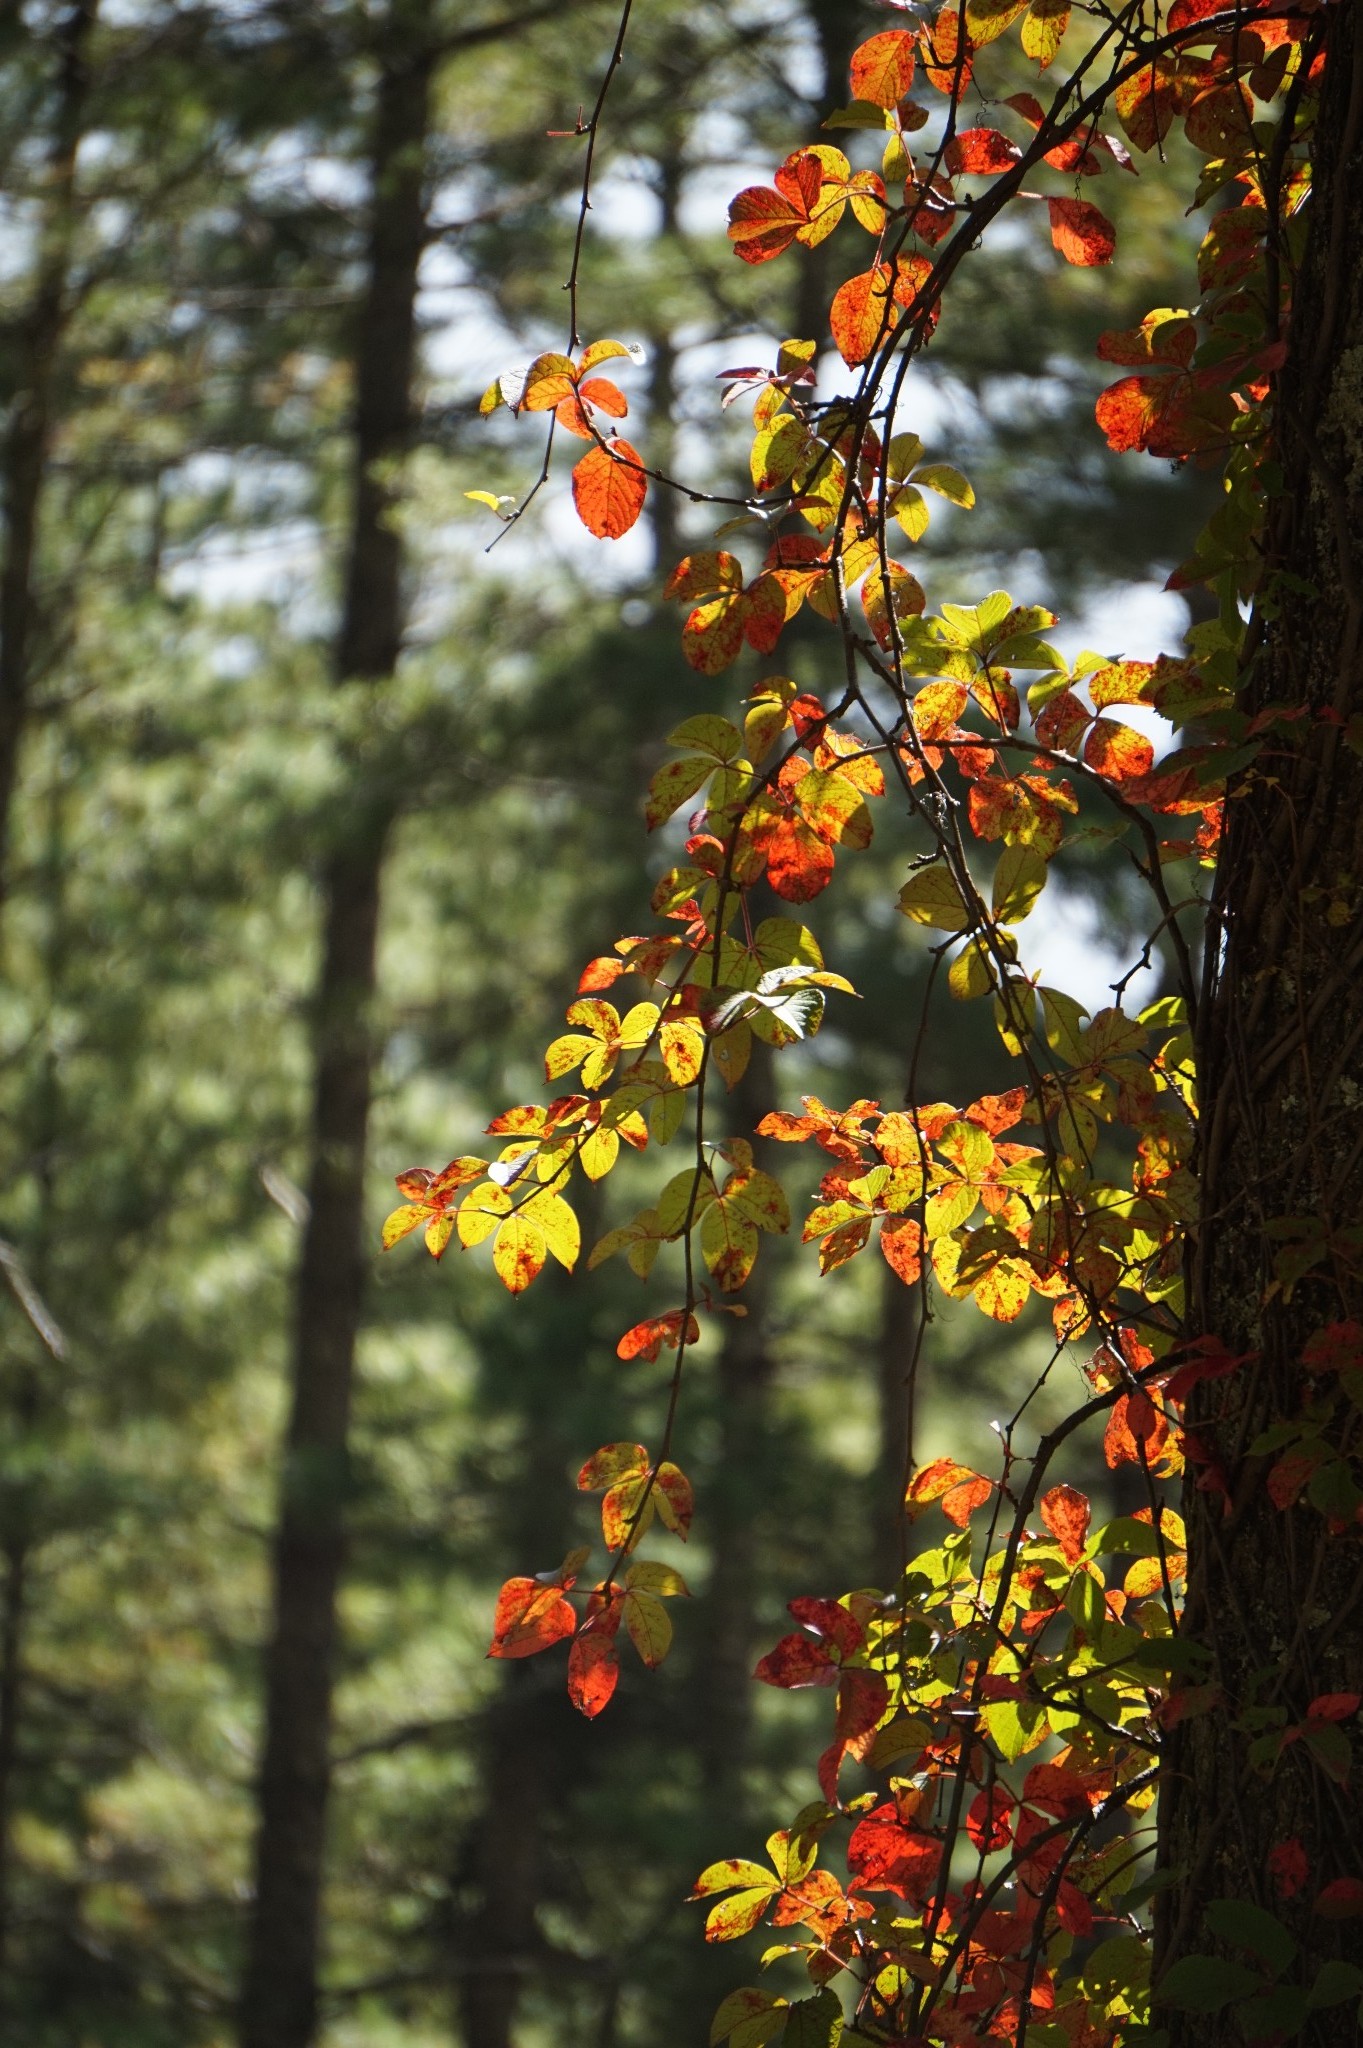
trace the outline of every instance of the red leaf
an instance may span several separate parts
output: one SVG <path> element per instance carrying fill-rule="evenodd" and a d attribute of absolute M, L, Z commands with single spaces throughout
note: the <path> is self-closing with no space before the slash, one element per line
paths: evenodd
<path fill-rule="evenodd" d="M 581 460 L 572 471 L 572 492 L 577 511 L 584 525 L 598 538 L 621 538 L 636 523 L 645 502 L 647 483 L 637 452 L 624 439 L 616 438 L 609 447 L 595 446 Z"/>
<path fill-rule="evenodd" d="M 493 1639 L 487 1655 L 494 1658 L 513 1659 L 536 1654 L 575 1632 L 578 1616 L 560 1587 L 528 1577 L 514 1577 L 506 1582 L 499 1593 L 495 1613 Z"/>
<path fill-rule="evenodd" d="M 1307 1724 L 1336 1723 L 1352 1718 L 1363 1701 L 1363 1696 L 1353 1691 L 1320 1695 L 1309 1703 L 1307 1714 Z"/>
<path fill-rule="evenodd" d="M 1073 1565 L 1081 1558 L 1091 1519 L 1090 1503 L 1082 1493 L 1067 1485 L 1059 1485 L 1048 1492 L 1040 1502 L 1041 1520 L 1060 1543 L 1066 1562 Z"/>
<path fill-rule="evenodd" d="M 1353 1370 L 1363 1367 L 1363 1324 L 1350 1320 L 1332 1324 L 1318 1331 L 1307 1341 L 1302 1354 L 1302 1364 L 1309 1373 L 1319 1374 L 1335 1370 Z"/>
<path fill-rule="evenodd" d="M 982 1853 L 987 1854 L 1004 1848 L 1012 1838 L 1012 1818 L 1018 1804 L 1006 1787 L 997 1784 L 979 1793 L 969 1808 L 966 1819 L 966 1828 L 971 1840 Z"/>
<path fill-rule="evenodd" d="M 892 109 L 909 89 L 913 81 L 915 61 L 913 37 L 905 31 L 891 30 L 872 37 L 853 52 L 850 68 L 850 86 L 854 97 L 885 109 Z"/>
<path fill-rule="evenodd" d="M 1112 1470 L 1127 1462 L 1140 1462 L 1140 1445 L 1144 1443 L 1147 1460 L 1154 1461 L 1170 1435 L 1168 1424 L 1146 1393 L 1139 1392 L 1120 1396 L 1114 1407 L 1105 1432 L 1104 1451 L 1106 1462 Z"/>
<path fill-rule="evenodd" d="M 844 1744 L 853 1744 L 876 1729 L 888 1704 L 889 1696 L 888 1684 L 882 1673 L 861 1669 L 843 1671 L 839 1682 L 835 1731 Z"/>
<path fill-rule="evenodd" d="M 1270 1851 L 1267 1860 L 1267 1867 L 1278 1895 L 1286 1900 L 1301 1890 L 1307 1879 L 1310 1867 L 1306 1853 L 1299 1839 L 1294 1836 L 1277 1844 Z"/>
<path fill-rule="evenodd" d="M 1363 1914 L 1363 1880 L 1352 1877 L 1344 1877 L 1327 1884 L 1317 1896 L 1313 1910 L 1324 1917 L 1333 1918 L 1355 1917 Z"/>
<path fill-rule="evenodd" d="M 803 903 L 810 900 L 826 887 L 834 872 L 835 858 L 832 848 L 800 818 L 784 817 L 777 822 L 767 846 L 768 879 L 774 892 L 787 901 Z"/>
<path fill-rule="evenodd" d="M 619 1654 L 613 1631 L 608 1633 L 590 1623 L 575 1638 L 569 1654 L 568 1669 L 568 1692 L 573 1705 L 588 1718 L 595 1718 L 608 1703 L 616 1688 L 619 1675 Z"/>
<path fill-rule="evenodd" d="M 1312 1450 L 1288 1452 L 1275 1463 L 1268 1474 L 1266 1484 L 1270 1498 L 1280 1511 L 1285 1511 L 1294 1505 L 1313 1474 L 1326 1455 L 1323 1445 L 1317 1444 Z"/>
<path fill-rule="evenodd" d="M 793 1689 L 813 1685 L 831 1686 L 837 1683 L 839 1674 L 832 1647 L 826 1642 L 816 1642 L 806 1635 L 792 1633 L 782 1639 L 756 1666 L 754 1676 L 764 1683 L 784 1689 Z"/>
<path fill-rule="evenodd" d="M 997 174 L 1008 170 L 1021 159 L 1021 152 L 1016 145 L 998 131 L 990 128 L 968 129 L 952 139 L 945 152 L 945 165 L 950 174 Z"/>
<path fill-rule="evenodd" d="M 649 1361 L 656 1361 L 663 1346 L 672 1349 L 678 1348 L 685 1311 L 677 1310 L 638 1323 L 623 1335 L 617 1345 L 617 1356 L 623 1359 L 642 1358 Z M 686 1343 L 691 1345 L 699 1342 L 699 1326 L 695 1316 L 687 1318 Z"/>
<path fill-rule="evenodd" d="M 735 245 L 735 253 L 749 264 L 761 264 L 781 254 L 807 224 L 818 201 L 822 180 L 821 161 L 810 152 L 797 152 L 774 173 L 776 189 L 754 186 L 741 191 L 730 204 L 728 235 Z"/>
<path fill-rule="evenodd" d="M 890 1891 L 916 1904 L 925 1904 L 936 1882 L 942 1847 L 935 1837 L 902 1824 L 893 1803 L 874 1808 L 855 1828 L 847 1846 L 847 1864 L 851 1881 L 849 1889 Z"/>
<path fill-rule="evenodd" d="M 1084 1893 L 1069 1879 L 1061 1879 L 1056 1898 L 1056 1915 L 1061 1926 L 1075 1938 L 1083 1939 L 1091 1933 L 1094 1923 L 1094 1915 L 1091 1903 Z"/>
<path fill-rule="evenodd" d="M 1048 200 L 1052 242 L 1068 263 L 1081 267 L 1091 267 L 1110 263 L 1115 252 L 1116 234 L 1112 224 L 1096 206 L 1084 201 L 1052 198 Z"/>
<path fill-rule="evenodd" d="M 865 1639 L 865 1629 L 853 1614 L 838 1602 L 802 1596 L 789 1603 L 788 1610 L 802 1625 L 832 1643 L 841 1656 L 854 1655 Z"/>

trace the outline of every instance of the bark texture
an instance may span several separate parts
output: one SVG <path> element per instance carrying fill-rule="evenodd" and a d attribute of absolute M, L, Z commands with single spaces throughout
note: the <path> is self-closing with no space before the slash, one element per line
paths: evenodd
<path fill-rule="evenodd" d="M 1363 1877 L 1357 1786 L 1363 1751 L 1357 1720 L 1344 1722 L 1354 1777 L 1342 1784 L 1297 1740 L 1271 1768 L 1250 1758 L 1246 1710 L 1278 1708 L 1293 1727 L 1320 1694 L 1363 1691 L 1363 1546 L 1344 1469 L 1357 1454 L 1361 1419 L 1332 1374 L 1312 1378 L 1300 1361 L 1313 1333 L 1361 1313 L 1363 1142 L 1359 1079 L 1363 1044 L 1363 766 L 1345 735 L 1363 700 L 1363 3 L 1346 0 L 1323 16 L 1328 63 L 1316 128 L 1310 226 L 1294 297 L 1276 424 L 1284 484 L 1269 513 L 1267 596 L 1251 634 L 1243 701 L 1252 712 L 1280 703 L 1299 715 L 1276 729 L 1229 799 L 1201 1024 L 1203 1213 L 1190 1264 L 1192 1327 L 1256 1358 L 1231 1379 L 1202 1385 L 1191 1405 L 1190 1426 L 1224 1471 L 1229 1497 L 1197 1481 L 1210 1467 L 1190 1464 L 1186 1494 L 1190 1571 L 1185 1633 L 1206 1648 L 1226 1708 L 1186 1721 L 1173 1735 L 1162 1794 L 1163 1862 L 1174 1878 L 1158 1927 L 1157 1976 L 1179 1954 L 1218 1952 L 1201 1919 L 1210 1899 L 1251 1900 L 1284 1920 L 1303 1948 L 1286 1981 L 1308 1987 L 1323 1959 L 1363 1956 L 1363 1920 L 1313 1913 L 1320 1888 L 1338 1877 Z M 1322 1403 L 1323 1440 L 1343 1457 L 1337 1498 L 1277 1507 L 1265 1483 L 1275 1459 L 1250 1448 L 1266 1426 L 1299 1414 L 1306 1402 Z M 1216 2048 L 1245 2038 L 1231 2006 L 1214 2015 L 1161 2014 L 1173 2048 Z M 1327 2048 L 1358 2041 L 1357 1998 L 1310 2016 L 1299 2039 Z M 1286 1899 L 1268 1873 L 1272 1849 L 1299 1840 L 1311 1875 Z M 1320 1254 L 1294 1284 L 1280 1257 L 1296 1241 Z M 1337 1534 L 1320 1509 L 1338 1508 Z"/>
<path fill-rule="evenodd" d="M 382 868 L 393 808 L 391 792 L 360 786 L 353 790 L 323 877 L 323 956 L 314 1002 L 314 1091 L 308 1217 L 296 1281 L 292 1400 L 274 1558 L 273 1627 L 266 1660 L 266 1726 L 260 1782 L 255 1891 L 240 2023 L 241 2048 L 302 2048 L 314 2038 L 338 1587 L 344 1556 L 351 1390 L 367 1268 L 363 1198 L 372 1060 L 371 1023 Z M 396 666 L 403 633 L 402 542 L 388 520 L 394 492 L 390 467 L 408 451 L 414 430 L 417 272 L 426 237 L 425 144 L 432 64 L 417 35 L 400 38 L 394 21 L 393 48 L 378 83 L 373 134 L 368 272 L 356 333 L 353 526 L 334 667 L 338 683 L 389 677 Z"/>

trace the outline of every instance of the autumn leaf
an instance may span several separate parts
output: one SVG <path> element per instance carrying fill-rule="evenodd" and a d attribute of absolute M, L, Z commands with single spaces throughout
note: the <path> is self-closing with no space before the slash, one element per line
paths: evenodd
<path fill-rule="evenodd" d="M 915 66 L 914 37 L 904 30 L 888 30 L 871 38 L 854 50 L 850 67 L 850 86 L 854 98 L 885 109 L 893 109 L 912 85 Z"/>
<path fill-rule="evenodd" d="M 1066 1485 L 1059 1485 L 1047 1492 L 1041 1499 L 1040 1512 L 1043 1523 L 1060 1544 L 1066 1562 L 1072 1565 L 1077 1563 L 1082 1555 L 1091 1519 L 1091 1506 L 1085 1495 Z"/>
<path fill-rule="evenodd" d="M 507 1581 L 499 1593 L 494 1620 L 493 1639 L 487 1655 L 494 1658 L 513 1659 L 536 1654 L 573 1634 L 578 1626 L 576 1612 L 559 1584 L 546 1584 L 532 1577 L 516 1577 Z"/>
<path fill-rule="evenodd" d="M 1022 153 L 1018 146 L 998 131 L 990 128 L 967 129 L 955 136 L 948 145 L 944 159 L 947 170 L 953 175 L 968 174 L 994 175 L 1006 171 L 1021 160 Z"/>
<path fill-rule="evenodd" d="M 1111 262 L 1115 253 L 1116 235 L 1112 224 L 1096 206 L 1084 201 L 1052 198 L 1047 201 L 1053 244 L 1067 262 L 1080 267 L 1100 266 Z"/>
<path fill-rule="evenodd" d="M 592 447 L 572 471 L 572 495 L 580 518 L 589 531 L 600 538 L 617 539 L 629 531 L 639 518 L 647 493 L 647 481 L 637 452 L 621 437 L 604 446 Z"/>
<path fill-rule="evenodd" d="M 607 1705 L 615 1692 L 619 1675 L 619 1652 L 613 1629 L 608 1631 L 600 1625 L 602 1617 L 593 1617 L 575 1637 L 569 1653 L 567 1681 L 569 1696 L 574 1706 L 589 1719 L 595 1718 Z"/>
<path fill-rule="evenodd" d="M 637 1323 L 621 1337 L 617 1345 L 617 1355 L 623 1359 L 641 1358 L 648 1361 L 656 1361 L 662 1347 L 677 1349 L 685 1324 L 687 1345 L 699 1343 L 700 1333 L 697 1319 L 678 1309 Z"/>
<path fill-rule="evenodd" d="M 750 187 L 740 192 L 730 204 L 728 233 L 738 256 L 748 264 L 760 264 L 779 256 L 808 226 L 817 203 L 823 179 L 822 165 L 811 151 L 797 151 L 774 174 L 774 187 Z"/>

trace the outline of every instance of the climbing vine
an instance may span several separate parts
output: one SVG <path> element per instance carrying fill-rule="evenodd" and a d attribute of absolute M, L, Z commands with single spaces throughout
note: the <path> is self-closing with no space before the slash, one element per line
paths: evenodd
<path fill-rule="evenodd" d="M 605 1569 L 586 1575 L 588 1551 L 501 1589 L 491 1654 L 516 1659 L 567 1644 L 567 1689 L 585 1715 L 601 1713 L 616 1686 L 623 1634 L 649 1667 L 667 1655 L 681 1574 L 640 1550 L 657 1527 L 684 1540 L 692 1514 L 682 1426 L 686 1366 L 706 1318 L 736 1313 L 765 1236 L 792 1227 L 787 1196 L 742 1137 L 713 1136 L 712 1100 L 743 1077 L 755 1039 L 779 1052 L 817 1032 L 826 1007 L 852 994 L 807 913 L 873 835 L 876 806 L 898 803 L 921 835 L 897 908 L 935 936 L 930 999 L 992 1006 L 1000 1085 L 975 1101 L 772 1108 L 758 1134 L 822 1153 L 823 1178 L 801 1231 L 825 1274 L 877 1251 L 919 1302 L 918 1371 L 935 1290 L 1009 1324 L 1039 1295 L 1061 1348 L 1080 1347 L 1086 1396 L 1037 1441 L 1022 1400 L 990 1473 L 904 1450 L 905 1573 L 893 1587 L 792 1602 L 793 1629 L 757 1665 L 762 1683 L 827 1689 L 831 1722 L 805 1805 L 768 1843 L 769 1863 L 726 1859 L 698 1877 L 710 1941 L 779 1929 L 764 1957 L 803 1956 L 811 1990 L 796 2000 L 748 1987 L 724 2000 L 711 2039 L 741 2047 L 984 2041 L 1047 2048 L 1159 2041 L 1160 2010 L 1238 2011 L 1247 2039 L 1281 2039 L 1363 1990 L 1363 1970 L 1341 1959 L 1298 1982 L 1294 1939 L 1265 1906 L 1212 1900 L 1206 1922 L 1222 1953 L 1177 1956 L 1151 1993 L 1148 1922 L 1161 1744 L 1189 1716 L 1229 1715 L 1265 1776 L 1297 1747 L 1327 1779 L 1347 1776 L 1356 1693 L 1321 1694 L 1298 1715 L 1226 1698 L 1180 1623 L 1185 1533 L 1168 1486 L 1190 1466 L 1200 1489 L 1230 1501 L 1214 1448 L 1181 1420 L 1192 1389 L 1227 1381 L 1253 1358 L 1185 1325 L 1184 1265 L 1198 1204 L 1195 1044 L 1206 899 L 1227 792 L 1240 789 L 1285 707 L 1239 708 L 1246 617 L 1275 603 L 1257 542 L 1276 483 L 1272 412 L 1309 208 L 1311 141 L 1328 14 L 1318 5 L 951 0 L 936 15 L 875 34 L 853 54 L 848 101 L 826 128 L 877 137 L 878 170 L 824 139 L 805 143 L 728 209 L 735 257 L 755 266 L 818 246 L 848 217 L 865 238 L 827 313 L 846 388 L 823 396 L 822 336 L 787 339 L 770 362 L 725 372 L 722 404 L 752 405 L 751 491 L 735 499 L 675 482 L 624 439 L 626 344 L 578 336 L 578 236 L 569 345 L 495 381 L 482 408 L 550 416 L 540 490 L 558 433 L 585 444 L 571 472 L 572 501 L 592 534 L 618 539 L 659 487 L 717 506 L 720 530 L 670 574 L 686 662 L 714 677 L 748 648 L 770 658 L 804 606 L 826 624 L 834 681 L 818 696 L 773 672 L 726 715 L 684 716 L 646 795 L 649 830 L 688 810 L 684 855 L 652 891 L 655 927 L 589 962 L 544 1064 L 550 1098 L 497 1116 L 492 1153 L 402 1175 L 384 1246 L 421 1227 L 430 1252 L 489 1243 L 495 1272 L 514 1293 L 581 1253 L 573 1183 L 605 1179 L 625 1153 L 681 1152 L 646 1205 L 589 1249 L 589 1268 L 619 1255 L 664 1297 L 618 1341 L 621 1358 L 675 1359 L 656 1441 L 597 1448 L 577 1484 L 600 1496 Z M 1200 165 L 1190 203 L 1212 208 L 1189 305 L 1102 335 L 1098 355 L 1120 373 L 1097 401 L 1096 426 L 1113 449 L 1220 467 L 1220 503 L 1174 586 L 1206 585 L 1213 615 L 1157 662 L 1061 656 L 1050 610 L 1003 592 L 945 602 L 918 570 L 934 498 L 969 510 L 972 485 L 906 416 L 906 379 L 960 267 L 1004 214 L 1082 268 L 1118 260 L 1117 230 L 1088 192 L 1164 150 L 1177 129 Z M 1140 1010 L 1086 1008 L 1027 968 L 1024 930 L 1085 797 L 1098 800 L 1150 903 L 1150 934 L 1177 991 Z M 1275 1504 L 1310 1503 L 1337 1533 L 1363 1513 L 1358 1462 L 1332 1435 L 1335 1387 L 1363 1408 L 1363 1330 L 1342 1320 L 1313 1337 L 1304 1368 L 1329 1394 L 1255 1444 Z M 1063 1472 L 1085 1430 L 1113 1469 L 1132 1466 L 1144 1505 L 1101 1526 Z M 992 96 L 995 44 L 1016 31 L 1038 90 Z M 1282 1901 L 1314 1884 L 1303 1845 L 1284 1839 L 1267 1876 Z M 1289 1291 L 1320 1251 L 1285 1223 L 1276 1284 Z M 1315 1885 L 1324 1916 L 1359 1912 L 1363 1884 Z M 590 154 L 628 25 L 628 7 L 586 138 Z M 1127 713 L 1157 711 L 1173 736 L 1162 754 Z M 510 523 L 526 506 L 473 492 Z M 881 1783 L 846 1792 L 849 1761 Z M 790 914 L 757 914 L 760 883 Z"/>

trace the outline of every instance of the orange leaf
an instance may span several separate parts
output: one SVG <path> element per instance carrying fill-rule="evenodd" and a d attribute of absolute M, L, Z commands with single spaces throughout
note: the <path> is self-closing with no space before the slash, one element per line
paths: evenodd
<path fill-rule="evenodd" d="M 830 329 L 835 343 L 849 367 L 855 367 L 868 359 L 880 340 L 891 332 L 897 323 L 898 315 L 892 299 L 892 271 L 888 264 L 882 263 L 847 280 L 836 292 L 830 311 Z"/>
<path fill-rule="evenodd" d="M 700 1335 L 698 1323 L 694 1316 L 686 1317 L 681 1309 L 639 1322 L 624 1334 L 617 1344 L 617 1356 L 623 1359 L 642 1358 L 649 1361 L 657 1360 L 662 1346 L 675 1350 L 679 1344 L 683 1321 L 687 1324 L 686 1341 L 688 1345 L 698 1344 Z"/>
<path fill-rule="evenodd" d="M 931 26 L 920 31 L 920 46 L 925 73 L 930 83 L 939 91 L 953 98 L 963 93 L 972 78 L 972 41 L 963 29 L 964 0 L 948 0 Z"/>
<path fill-rule="evenodd" d="M 964 131 L 953 138 L 945 153 L 945 166 L 953 176 L 961 174 L 1000 174 L 1021 160 L 1021 150 L 999 131 L 989 128 L 978 128 Z"/>
<path fill-rule="evenodd" d="M 506 1582 L 499 1593 L 494 1620 L 493 1640 L 487 1655 L 498 1658 L 511 1659 L 533 1655 L 574 1633 L 578 1616 L 558 1584 L 545 1585 L 533 1577 L 514 1577 Z"/>
<path fill-rule="evenodd" d="M 808 223 L 819 198 L 823 172 L 818 158 L 810 152 L 797 152 L 774 172 L 775 188 L 753 186 L 740 192 L 730 204 L 728 233 L 735 246 L 735 253 L 744 261 L 755 265 L 771 260 L 782 253 Z"/>
<path fill-rule="evenodd" d="M 905 1284 L 914 1286 L 920 1278 L 922 1238 L 921 1225 L 914 1217 L 889 1218 L 882 1227 L 880 1239 L 881 1250 L 888 1264 Z"/>
<path fill-rule="evenodd" d="M 1153 745 L 1148 738 L 1129 727 L 1107 718 L 1099 718 L 1090 731 L 1083 747 L 1083 758 L 1087 766 L 1110 780 L 1120 782 L 1147 775 L 1153 762 Z"/>
<path fill-rule="evenodd" d="M 648 483 L 635 449 L 619 437 L 608 446 L 593 447 L 573 469 L 572 490 L 577 511 L 584 525 L 597 537 L 616 539 L 628 532 L 637 521 L 645 501 Z"/>
<path fill-rule="evenodd" d="M 905 1511 L 911 1521 L 935 1502 L 942 1501 L 945 1509 L 946 1497 L 954 1493 L 978 1493 L 978 1499 L 986 1498 L 991 1489 L 990 1483 L 972 1470 L 949 1458 L 941 1458 L 921 1469 L 914 1477 L 905 1496 Z M 957 1514 L 952 1514 L 951 1519 L 958 1520 Z"/>
<path fill-rule="evenodd" d="M 1052 242 L 1068 263 L 1081 267 L 1091 267 L 1110 263 L 1115 252 L 1116 236 L 1112 224 L 1096 206 L 1084 201 L 1052 198 L 1048 200 Z"/>
<path fill-rule="evenodd" d="M 1067 1485 L 1058 1485 L 1046 1493 L 1039 1504 L 1042 1522 L 1060 1544 L 1067 1564 L 1076 1564 L 1082 1554 L 1091 1518 L 1090 1502 L 1082 1493 Z"/>
<path fill-rule="evenodd" d="M 915 69 L 914 38 L 903 30 L 890 30 L 872 37 L 853 52 L 850 68 L 850 85 L 854 98 L 891 110 L 911 87 Z"/>
<path fill-rule="evenodd" d="M 588 1718 L 595 1718 L 609 1702 L 616 1688 L 619 1675 L 619 1655 L 614 1635 L 589 1622 L 573 1641 L 568 1660 L 568 1692 L 574 1706 Z"/>
<path fill-rule="evenodd" d="M 1123 1393 L 1114 1406 L 1104 1435 L 1104 1455 L 1109 1468 L 1114 1469 L 1127 1462 L 1140 1463 L 1142 1443 L 1147 1461 L 1153 1463 L 1169 1437 L 1168 1423 L 1146 1393 Z"/>

